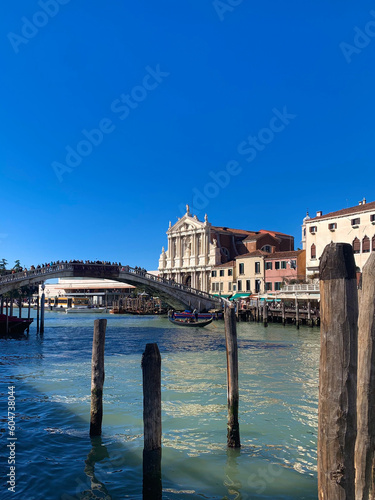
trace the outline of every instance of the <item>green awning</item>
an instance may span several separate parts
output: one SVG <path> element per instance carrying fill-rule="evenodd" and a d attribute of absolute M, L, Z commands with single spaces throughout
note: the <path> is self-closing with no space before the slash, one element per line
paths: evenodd
<path fill-rule="evenodd" d="M 236 299 L 249 297 L 252 294 L 248 293 L 237 293 L 233 295 L 229 300 L 234 300 Z"/>
<path fill-rule="evenodd" d="M 231 297 L 231 294 L 212 294 L 216 297 L 220 297 L 225 298 Z"/>

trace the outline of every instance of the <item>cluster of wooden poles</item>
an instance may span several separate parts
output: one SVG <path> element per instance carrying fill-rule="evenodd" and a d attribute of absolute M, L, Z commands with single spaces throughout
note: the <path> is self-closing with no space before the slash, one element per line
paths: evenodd
<path fill-rule="evenodd" d="M 362 283 L 359 300 L 354 258 L 351 245 L 342 243 L 330 244 L 325 249 L 321 258 L 320 270 L 321 320 L 321 345 L 319 383 L 318 454 L 318 500 L 375 500 L 375 271 L 375 253 L 371 254 L 363 270 Z M 143 460 L 143 500 L 158 500 L 162 498 L 161 466 L 161 358 L 157 344 L 147 344 L 142 357 L 144 441 Z M 237 448 L 241 447 L 238 419 L 239 393 L 238 386 L 238 356 L 235 309 L 227 306 L 224 312 L 227 362 L 227 397 L 228 401 L 227 446 Z M 103 410 L 102 403 L 104 376 L 104 345 L 107 320 L 95 320 L 92 359 L 91 409 L 90 436 L 101 435 Z"/>
<path fill-rule="evenodd" d="M 0 314 L 3 314 L 3 311 L 5 311 L 6 319 L 6 331 L 8 334 L 8 317 L 13 315 L 13 298 L 4 297 L 2 296 L 0 300 Z M 44 334 L 44 293 L 43 295 L 43 299 L 41 303 L 41 307 L 39 307 L 39 296 L 36 300 L 37 310 L 37 333 Z M 30 319 L 31 301 L 31 297 L 28 297 L 28 310 L 27 319 Z M 22 302 L 19 298 L 19 318 L 22 318 Z M 29 332 L 29 327 L 26 331 Z"/>
<path fill-rule="evenodd" d="M 157 343 L 147 344 L 141 361 L 143 380 L 143 411 L 144 433 L 143 466 L 143 500 L 158 500 L 162 498 L 161 464 L 161 444 L 162 430 L 161 407 L 161 357 Z M 227 439 L 228 448 L 240 448 L 240 439 L 238 417 L 239 394 L 238 387 L 238 354 L 235 309 L 228 306 L 225 311 L 225 322 L 227 357 L 228 406 Z M 92 358 L 90 431 L 90 436 L 100 436 L 102 431 L 103 405 L 102 399 L 105 374 L 104 365 L 104 357 L 105 335 L 107 323 L 107 319 L 99 319 L 94 321 L 94 328 Z"/>
<path fill-rule="evenodd" d="M 362 285 L 358 291 L 355 262 L 351 245 L 342 243 L 332 243 L 325 248 L 321 259 L 320 268 L 321 328 L 321 343 L 319 385 L 318 452 L 318 490 L 319 500 L 373 500 L 375 496 L 375 253 L 371 254 L 363 268 L 362 277 Z"/>

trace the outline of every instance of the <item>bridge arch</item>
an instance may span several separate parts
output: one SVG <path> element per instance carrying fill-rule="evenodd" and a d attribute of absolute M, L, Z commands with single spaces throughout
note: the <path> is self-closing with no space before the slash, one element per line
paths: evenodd
<path fill-rule="evenodd" d="M 27 285 L 39 284 L 49 279 L 65 277 L 95 278 L 108 279 L 125 283 L 135 286 L 153 295 L 157 295 L 171 307 L 175 309 L 188 308 L 196 309 L 200 311 L 221 307 L 221 302 L 220 298 L 199 290 L 194 289 L 189 286 L 156 276 L 139 269 L 132 268 L 129 266 L 123 266 L 108 264 L 61 263 L 53 265 L 39 268 L 34 270 L 22 271 L 17 273 L 0 276 L 0 295 Z"/>

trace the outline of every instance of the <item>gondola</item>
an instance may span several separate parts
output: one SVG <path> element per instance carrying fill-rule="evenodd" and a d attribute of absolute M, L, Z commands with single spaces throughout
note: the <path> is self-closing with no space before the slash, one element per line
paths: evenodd
<path fill-rule="evenodd" d="M 168 318 L 170 322 L 179 326 L 190 327 L 202 327 L 206 326 L 211 323 L 213 319 L 212 315 L 204 315 L 205 317 L 204 319 L 200 320 L 198 314 L 198 319 L 192 314 L 188 316 L 189 315 L 185 315 L 182 317 L 176 317 L 172 314 L 168 314 Z"/>

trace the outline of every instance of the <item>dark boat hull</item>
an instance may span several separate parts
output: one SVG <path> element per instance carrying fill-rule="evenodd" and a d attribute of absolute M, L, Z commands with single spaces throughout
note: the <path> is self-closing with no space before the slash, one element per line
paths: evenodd
<path fill-rule="evenodd" d="M 33 319 L 19 318 L 12 316 L 8 316 L 8 333 L 6 330 L 6 315 L 0 315 L 0 335 L 7 335 L 5 334 L 18 335 L 23 334 L 24 332 L 30 325 L 33 321 Z"/>
<path fill-rule="evenodd" d="M 168 318 L 170 322 L 179 326 L 190 327 L 203 327 L 211 323 L 213 319 L 212 316 L 210 319 L 202 321 L 191 321 L 184 319 L 173 319 L 173 318 L 169 316 Z"/>

